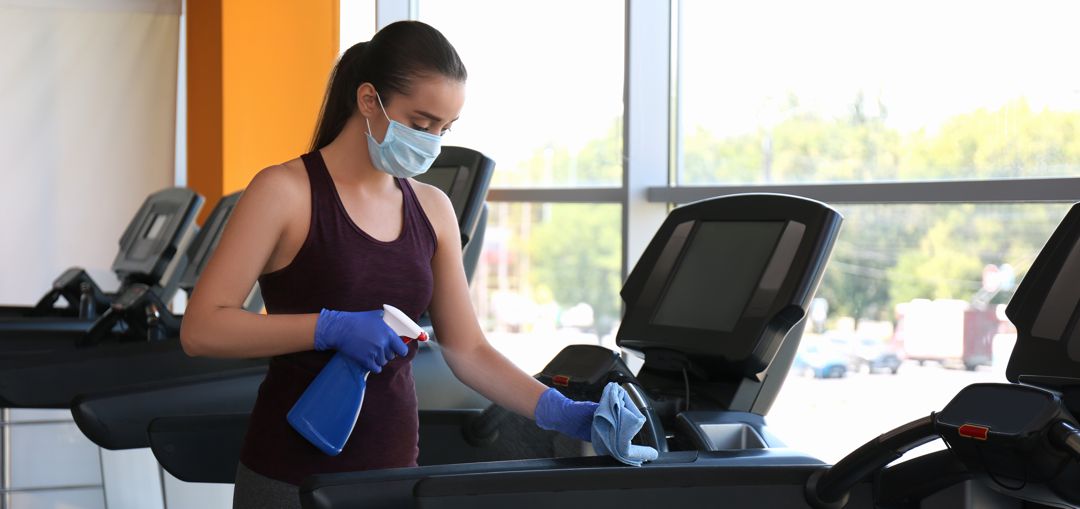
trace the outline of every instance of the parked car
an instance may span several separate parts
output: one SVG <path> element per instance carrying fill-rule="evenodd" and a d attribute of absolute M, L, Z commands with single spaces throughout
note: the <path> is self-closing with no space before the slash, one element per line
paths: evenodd
<path fill-rule="evenodd" d="M 803 342 L 796 354 L 792 367 L 796 372 L 812 374 L 816 378 L 843 378 L 848 374 L 850 358 L 849 354 L 843 346 L 833 341 L 821 339 L 815 339 Z"/>
<path fill-rule="evenodd" d="M 885 371 L 892 374 L 896 374 L 902 361 L 895 348 L 879 338 L 855 338 L 851 343 L 851 362 L 853 370 L 858 371 L 867 366 L 869 373 L 877 371 Z"/>

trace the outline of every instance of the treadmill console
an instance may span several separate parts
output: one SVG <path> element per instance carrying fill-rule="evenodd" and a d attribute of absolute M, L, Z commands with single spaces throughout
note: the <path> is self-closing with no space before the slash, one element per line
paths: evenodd
<path fill-rule="evenodd" d="M 416 177 L 415 180 L 437 187 L 449 197 L 456 212 L 461 230 L 463 247 L 470 240 L 479 222 L 488 187 L 494 168 L 494 161 L 476 151 L 462 147 L 446 146 L 441 151 L 433 166 L 426 172 Z"/>
<path fill-rule="evenodd" d="M 195 217 L 203 203 L 203 198 L 188 188 L 169 188 L 150 195 L 144 202 L 135 217 L 126 229 L 120 240 L 120 248 L 111 268 L 121 279 L 123 284 L 140 282 L 152 285 L 171 286 L 161 281 L 179 261 L 193 228 Z"/>
<path fill-rule="evenodd" d="M 575 400 L 586 400 L 598 402 L 606 385 L 611 382 L 622 383 L 634 382 L 634 376 L 617 353 L 607 348 L 596 345 L 571 345 L 564 348 L 555 358 L 550 361 L 536 377 L 540 382 L 550 387 L 554 387 L 568 397 Z"/>
<path fill-rule="evenodd" d="M 1018 330 L 1017 340 L 1007 370 L 1007 378 L 1011 381 L 1058 389 L 1080 387 L 1080 292 L 1080 203 L 1072 207 L 1045 245 L 1018 287 L 1006 310 L 1006 314 Z"/>
<path fill-rule="evenodd" d="M 460 222 L 464 203 L 467 197 L 467 190 L 469 186 L 471 173 L 470 169 L 464 166 L 441 166 L 431 168 L 426 172 L 415 178 L 417 180 L 439 188 L 450 198 Z M 461 191 L 463 194 L 454 194 L 455 189 Z"/>
<path fill-rule="evenodd" d="M 630 274 L 621 293 L 627 309 L 616 339 L 620 347 L 645 353 L 646 366 L 676 370 L 688 368 L 704 379 L 726 379 L 755 376 L 766 369 L 789 331 L 803 319 L 818 284 L 842 219 L 838 212 L 819 202 L 786 195 L 756 194 L 715 198 L 679 207 L 670 214 Z"/>
<path fill-rule="evenodd" d="M 217 203 L 188 249 L 188 264 L 179 280 L 179 287 L 188 291 L 192 290 L 218 244 L 224 229 L 232 212 L 235 208 L 243 192 L 237 192 L 221 198 Z"/>

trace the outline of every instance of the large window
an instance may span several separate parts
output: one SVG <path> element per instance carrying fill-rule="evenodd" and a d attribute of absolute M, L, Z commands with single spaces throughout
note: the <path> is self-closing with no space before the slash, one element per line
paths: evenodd
<path fill-rule="evenodd" d="M 565 345 L 577 343 L 600 344 L 615 348 L 612 332 L 621 316 L 619 295 L 621 260 L 620 206 L 612 204 L 503 203 L 492 203 L 481 258 L 471 285 L 476 309 L 490 341 L 520 367 L 530 373 L 538 373 Z"/>
<path fill-rule="evenodd" d="M 419 5 L 420 19 L 440 29 L 455 46 L 469 71 L 466 105 L 447 142 L 480 150 L 497 161 L 493 187 L 619 186 L 622 181 L 622 155 L 624 4 L 622 0 L 518 2 L 495 0 L 423 0 Z"/>
<path fill-rule="evenodd" d="M 770 426 L 791 446 L 833 462 L 873 436 L 942 407 L 963 386 L 977 381 L 1000 380 L 1016 333 L 1002 313 L 1005 302 L 1068 207 L 1045 200 L 1079 201 L 1080 147 L 1080 70 L 1069 63 L 1080 38 L 1070 24 L 1080 10 L 1071 3 L 995 4 L 965 0 L 944 4 L 922 0 L 894 5 L 853 0 L 732 2 L 622 0 L 525 2 L 486 0 L 419 0 L 417 17 L 439 28 L 457 48 L 470 72 L 465 110 L 446 142 L 482 150 L 497 161 L 485 250 L 472 285 L 476 308 L 491 341 L 528 372 L 536 372 L 566 344 L 579 342 L 610 345 L 622 311 L 618 293 L 623 278 L 670 205 L 727 193 L 776 191 L 822 199 L 839 208 L 846 220 L 814 304 L 797 360 L 768 417 Z M 974 338 L 978 347 L 965 355 L 963 343 Z"/>
<path fill-rule="evenodd" d="M 1026 203 L 1072 185 L 1067 178 L 1043 186 L 1029 177 L 1067 177 L 1080 172 L 1080 71 L 1067 64 L 1080 37 L 1065 25 L 1078 13 L 1072 3 L 1002 4 L 969 1 L 890 4 L 837 0 L 809 3 L 787 0 L 742 3 L 681 0 L 672 3 L 675 16 L 674 186 L 663 191 L 679 195 L 697 186 L 702 193 L 771 191 L 781 184 L 783 192 L 827 198 L 846 216 L 794 364 L 767 419 L 776 433 L 791 446 L 833 462 L 884 431 L 941 409 L 961 387 L 974 382 L 1001 381 L 1016 332 L 1003 313 L 1016 285 L 1066 211 L 1066 204 Z M 925 180 L 1015 181 L 1005 187 L 996 182 L 904 184 Z M 1064 191 L 1053 199 L 1080 199 Z"/>
<path fill-rule="evenodd" d="M 565 199 L 581 189 L 622 187 L 624 28 L 623 0 L 520 2 L 493 0 L 423 0 L 418 3 L 419 19 L 439 29 L 457 49 L 469 72 L 466 104 L 445 143 L 477 149 L 497 162 L 484 249 L 471 285 L 477 312 L 491 342 L 527 372 L 536 373 L 565 346 L 573 343 L 614 344 L 612 333 L 622 312 L 618 295 L 622 270 L 621 201 L 605 198 Z M 524 191 L 537 188 L 555 188 L 550 194 L 524 202 L 498 201 L 498 189 Z"/>
<path fill-rule="evenodd" d="M 1002 312 L 1014 289 L 1068 208 L 1063 204 L 968 204 L 960 205 L 870 205 L 838 207 L 846 218 L 817 297 L 818 309 L 807 326 L 796 361 L 769 415 L 770 424 L 785 443 L 832 463 L 884 431 L 939 410 L 964 386 L 978 382 L 1004 382 L 1004 369 L 1016 334 Z"/>
<path fill-rule="evenodd" d="M 370 40 L 376 31 L 375 6 L 375 0 L 339 0 L 339 55 L 356 43 Z"/>
<path fill-rule="evenodd" d="M 726 2 L 681 0 L 679 84 L 680 184 L 698 184 L 1021 177 L 1076 175 L 1080 167 L 1080 67 L 1070 65 L 1080 34 L 1070 26 L 1080 12 L 1080 5 L 1068 2 L 1002 3 L 976 1 L 879 3 L 854 0 Z"/>

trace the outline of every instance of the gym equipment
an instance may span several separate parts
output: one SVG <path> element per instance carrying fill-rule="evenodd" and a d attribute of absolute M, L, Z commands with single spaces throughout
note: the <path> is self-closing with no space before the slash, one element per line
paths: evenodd
<path fill-rule="evenodd" d="M 114 300 L 106 311 L 85 331 L 78 330 L 41 332 L 33 338 L 39 346 L 11 351 L 0 350 L 0 406 L 11 408 L 67 408 L 76 396 L 85 392 L 109 391 L 123 386 L 161 379 L 195 379 L 207 373 L 265 365 L 265 360 L 193 359 L 185 355 L 178 341 L 180 318 L 172 314 L 156 291 L 145 283 L 134 283 L 127 286 Z M 178 279 L 177 285 L 190 293 L 240 195 L 236 193 L 221 199 L 189 248 L 190 266 Z M 0 348 L 8 344 L 0 339 Z"/>
<path fill-rule="evenodd" d="M 1006 372 L 1010 383 L 974 384 L 962 389 L 942 411 L 893 429 L 859 448 L 828 469 L 815 472 L 806 483 L 806 498 L 817 509 L 843 508 L 854 485 L 872 480 L 880 507 L 909 507 L 942 488 L 973 480 L 997 494 L 997 499 L 1015 499 L 1055 507 L 1080 507 L 1080 436 L 1076 417 L 1080 411 L 1080 287 L 1075 283 L 1080 273 L 1080 205 L 1074 205 L 1048 240 L 1017 289 L 1005 312 L 1019 332 Z M 914 447 L 938 438 L 944 439 L 949 449 L 885 468 Z"/>
<path fill-rule="evenodd" d="M 684 410 L 673 383 L 676 371 L 695 376 L 687 399 L 692 405 L 756 407 L 760 398 L 747 397 L 748 382 L 762 377 L 751 374 L 767 357 L 777 330 L 765 325 L 757 342 L 728 337 L 740 343 L 698 346 L 647 333 L 692 322 L 700 330 L 739 330 L 745 323 L 720 310 L 706 308 L 715 315 L 679 321 L 670 318 L 681 309 L 664 309 L 666 300 L 707 309 L 689 297 L 714 287 L 707 274 L 698 274 L 705 281 L 679 282 L 681 267 L 659 277 L 645 264 L 694 266 L 694 247 L 671 251 L 649 248 L 655 259 L 644 256 L 623 291 L 628 314 L 642 308 L 646 314 L 624 322 L 638 325 L 618 334 L 620 344 L 644 350 L 647 362 L 634 381 L 616 361 L 598 355 L 576 367 L 562 363 L 549 373 L 555 382 L 587 392 L 593 381 L 610 377 L 641 388 L 646 403 L 655 407 L 648 420 L 667 424 L 676 413 L 669 446 L 694 450 L 663 452 L 657 461 L 638 468 L 616 466 L 606 458 L 547 459 L 436 466 L 313 476 L 301 488 L 302 505 L 307 508 L 362 507 L 501 507 L 538 508 L 562 505 L 643 508 L 667 505 L 744 507 L 879 508 L 1022 507 L 1080 507 L 1080 431 L 1075 417 L 1080 407 L 1080 292 L 1074 283 L 1080 271 L 1080 207 L 1074 205 L 1026 275 L 1006 311 L 1018 330 L 1018 339 L 1008 366 L 1008 384 L 974 384 L 962 390 L 944 409 L 883 434 L 831 466 L 778 448 L 759 421 L 729 410 Z M 906 451 L 940 437 L 949 449 L 896 463 Z M 783 372 L 776 363 L 789 346 L 784 340 L 765 372 L 764 383 Z M 756 291 L 728 301 L 753 314 Z M 779 321 L 781 331 L 798 313 L 788 310 L 788 319 Z M 634 306 L 651 300 L 655 307 Z"/>
<path fill-rule="evenodd" d="M 81 430 L 95 443 L 109 449 L 127 449 L 157 445 L 155 453 L 169 472 L 181 479 L 196 482 L 233 482 L 241 443 L 247 427 L 247 418 L 266 369 L 264 363 L 253 366 L 224 370 L 182 380 L 165 378 L 103 392 L 83 391 L 72 403 L 72 413 Z M 458 215 L 467 269 L 471 258 L 473 268 L 481 250 L 486 218 L 484 201 L 495 163 L 478 152 L 460 147 L 443 147 L 441 154 L 429 171 L 416 179 L 436 185 L 449 195 Z M 435 341 L 421 342 L 413 362 L 417 386 L 434 383 L 426 378 L 448 371 Z M 453 392 L 456 386 L 466 390 L 456 379 L 453 383 L 440 382 L 442 391 Z M 435 337 L 425 316 L 420 322 L 429 337 Z"/>
<path fill-rule="evenodd" d="M 42 351 L 53 347 L 51 339 L 55 334 L 88 332 L 102 314 L 108 314 L 111 304 L 134 297 L 127 292 L 151 293 L 162 301 L 169 302 L 178 288 L 181 277 L 188 263 L 186 251 L 195 230 L 194 221 L 204 199 L 192 190 L 181 188 L 169 188 L 150 195 L 144 202 L 120 238 L 120 248 L 111 267 L 122 283 L 115 294 L 105 293 L 82 268 L 75 267 L 69 269 L 54 281 L 53 286 L 34 307 L 0 307 L 0 355 L 29 351 Z M 68 306 L 56 306 L 62 297 Z"/>
<path fill-rule="evenodd" d="M 595 504 L 606 506 L 683 503 L 693 499 L 737 504 L 749 495 L 720 493 L 753 480 L 754 506 L 765 507 L 789 494 L 771 487 L 783 480 L 800 479 L 791 491 L 801 499 L 804 476 L 821 464 L 819 460 L 788 449 L 767 430 L 763 418 L 789 368 L 810 302 L 821 278 L 843 218 L 825 204 L 791 196 L 759 194 L 718 197 L 673 209 L 628 277 L 621 293 L 627 309 L 616 342 L 645 360 L 636 377 L 617 354 L 598 346 L 577 345 L 566 348 L 537 377 L 574 398 L 597 400 L 607 382 L 620 382 L 648 420 L 635 442 L 661 450 L 660 458 L 639 468 L 623 467 L 610 458 L 593 457 L 521 460 L 425 466 L 419 468 L 314 476 L 302 485 L 302 499 L 306 507 L 407 507 L 430 503 L 447 507 L 517 505 L 528 507 Z M 478 443 L 508 413 L 493 405 L 465 428 Z M 524 491 L 540 493 L 537 499 L 519 496 Z M 662 498 L 649 490 L 667 492 Z"/>

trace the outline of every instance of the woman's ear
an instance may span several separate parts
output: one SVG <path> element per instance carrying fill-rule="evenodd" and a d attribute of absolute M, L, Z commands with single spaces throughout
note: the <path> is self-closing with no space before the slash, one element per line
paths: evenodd
<path fill-rule="evenodd" d="M 364 82 L 358 87 L 356 92 L 357 96 L 356 98 L 358 110 L 363 117 L 368 119 L 372 118 L 376 115 L 381 113 L 378 100 L 374 86 L 369 82 Z"/>

